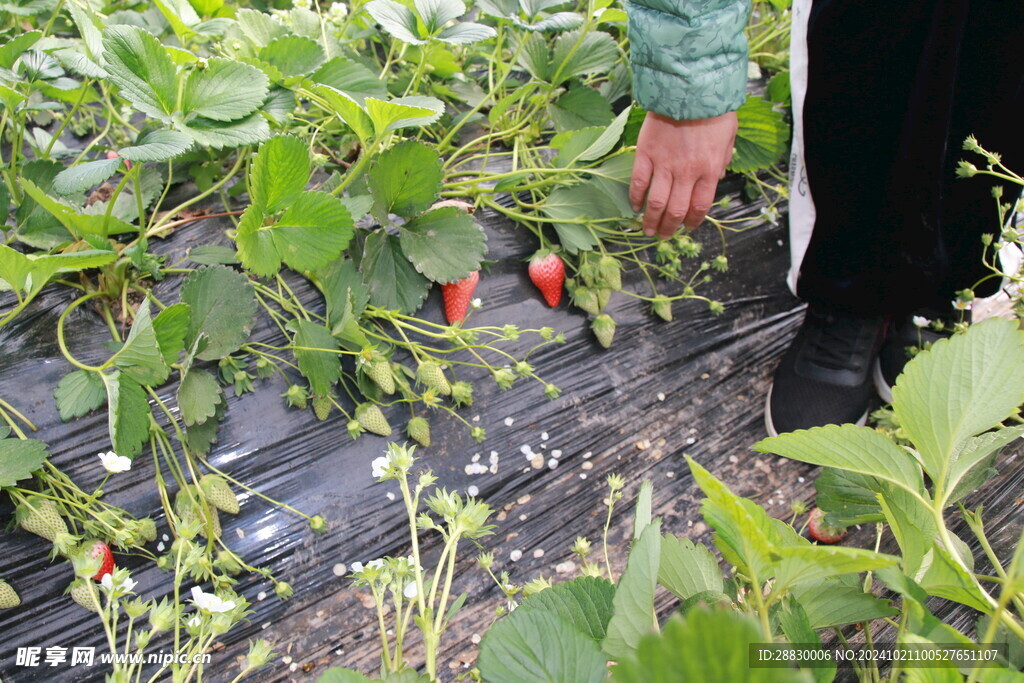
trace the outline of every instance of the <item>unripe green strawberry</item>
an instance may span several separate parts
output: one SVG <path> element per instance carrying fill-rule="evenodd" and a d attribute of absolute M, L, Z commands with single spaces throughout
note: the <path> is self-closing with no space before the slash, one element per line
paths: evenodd
<path fill-rule="evenodd" d="M 601 314 L 594 319 L 591 323 L 591 328 L 600 344 L 605 348 L 609 348 L 615 335 L 616 324 L 614 320 L 606 314 Z"/>
<path fill-rule="evenodd" d="M 463 381 L 458 381 L 452 384 L 452 402 L 457 406 L 464 406 L 471 405 L 473 400 L 473 387 L 470 383 Z"/>
<path fill-rule="evenodd" d="M 332 407 L 332 403 L 329 396 L 312 395 L 312 404 L 314 412 L 320 421 L 325 421 L 330 414 Z"/>
<path fill-rule="evenodd" d="M 672 302 L 667 297 L 661 296 L 657 296 L 651 301 L 652 310 L 656 315 L 666 321 L 672 321 L 673 317 L 672 312 Z"/>
<path fill-rule="evenodd" d="M 240 509 L 237 498 L 227 482 L 222 477 L 212 474 L 207 474 L 200 479 L 199 485 L 206 500 L 217 509 L 232 514 L 237 514 Z"/>
<path fill-rule="evenodd" d="M 173 507 L 175 512 L 183 526 L 193 521 L 198 522 L 200 531 L 209 541 L 220 537 L 222 531 L 216 509 L 202 504 L 203 496 L 196 487 L 191 485 L 184 487 L 176 495 Z"/>
<path fill-rule="evenodd" d="M 21 604 L 21 600 L 14 588 L 1 579 L 0 581 L 0 609 L 7 609 L 16 607 Z"/>
<path fill-rule="evenodd" d="M 356 408 L 355 417 L 359 424 L 368 431 L 383 436 L 390 436 L 392 433 L 392 429 L 378 406 L 372 403 L 363 403 Z"/>
<path fill-rule="evenodd" d="M 61 534 L 68 535 L 68 528 L 64 520 L 60 515 L 54 501 L 36 496 L 29 496 L 23 503 L 19 504 L 16 510 L 16 519 L 18 523 L 24 530 L 42 537 L 52 542 L 56 542 Z"/>
<path fill-rule="evenodd" d="M 363 366 L 365 372 L 380 388 L 384 393 L 389 395 L 395 392 L 396 386 L 389 363 L 385 358 L 382 358 L 371 361 Z"/>
<path fill-rule="evenodd" d="M 621 290 L 621 268 L 619 260 L 611 256 L 606 255 L 601 257 L 598 263 L 598 270 L 601 278 L 607 286 L 614 290 Z"/>
<path fill-rule="evenodd" d="M 597 315 L 601 312 L 598 303 L 598 299 L 596 291 L 590 287 L 580 286 L 575 289 L 572 295 L 573 303 L 582 310 L 592 315 Z"/>
<path fill-rule="evenodd" d="M 407 425 L 407 432 L 409 436 L 424 447 L 429 447 L 431 442 L 429 421 L 422 417 L 418 416 L 410 419 Z"/>
<path fill-rule="evenodd" d="M 157 537 L 157 528 L 154 520 L 147 517 L 138 520 L 138 537 L 147 542 L 155 541 Z"/>
<path fill-rule="evenodd" d="M 84 579 L 76 579 L 69 587 L 68 592 L 74 601 L 86 609 L 92 612 L 99 613 L 100 609 L 97 600 L 98 589 L 91 585 Z"/>
<path fill-rule="evenodd" d="M 439 363 L 432 361 L 425 361 L 418 366 L 417 373 L 417 380 L 425 386 L 441 395 L 451 395 L 451 387 Z"/>

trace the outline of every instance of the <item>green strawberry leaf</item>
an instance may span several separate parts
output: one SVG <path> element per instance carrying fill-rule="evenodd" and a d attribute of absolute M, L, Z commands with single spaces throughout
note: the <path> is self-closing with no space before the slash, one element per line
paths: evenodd
<path fill-rule="evenodd" d="M 892 442 L 887 437 L 872 429 L 853 425 L 831 425 L 790 433 L 782 434 L 777 437 L 766 439 L 754 445 L 755 450 L 826 467 L 833 467 L 883 479 L 913 494 L 919 494 L 923 489 L 921 468 L 912 455 Z"/>
<path fill-rule="evenodd" d="M 971 326 L 966 333 L 935 343 L 930 350 L 917 355 L 906 367 L 893 388 L 893 408 L 902 428 L 918 450 L 925 470 L 942 491 L 948 492 L 947 481 L 954 452 L 963 441 L 995 426 L 1015 412 L 1024 400 L 1024 336 L 1013 321 L 995 318 Z"/>
<path fill-rule="evenodd" d="M 654 600 L 659 570 L 661 535 L 659 518 L 646 527 L 640 538 L 630 550 L 626 568 L 619 581 L 613 601 L 614 612 L 607 626 L 607 635 L 601 645 L 603 651 L 612 658 L 618 660 L 634 652 L 642 637 L 652 629 L 655 622 Z"/>
<path fill-rule="evenodd" d="M 281 266 L 281 259 L 275 246 L 270 232 L 263 229 L 267 217 L 260 205 L 253 203 L 245 209 L 239 222 L 235 236 L 238 258 L 245 268 L 261 277 L 269 277 L 277 273 Z"/>
<path fill-rule="evenodd" d="M 244 118 L 228 122 L 222 122 L 202 117 L 186 119 L 175 117 L 175 126 L 190 137 L 201 146 L 207 146 L 217 149 L 230 148 L 257 143 L 270 138 L 270 130 L 267 120 L 259 111 Z"/>
<path fill-rule="evenodd" d="M 149 405 L 144 392 L 140 385 L 119 371 L 101 373 L 101 378 L 105 385 L 109 410 L 108 429 L 113 451 L 119 455 L 132 458 L 141 453 L 142 447 L 149 437 Z"/>
<path fill-rule="evenodd" d="M 101 376 L 95 372 L 83 370 L 75 370 L 61 379 L 54 393 L 58 411 L 62 421 L 66 422 L 70 419 L 80 417 L 104 405 L 106 401 L 106 390 Z"/>
<path fill-rule="evenodd" d="M 31 478 L 33 472 L 40 469 L 45 463 L 49 455 L 46 446 L 43 442 L 33 439 L 26 439 L 2 438 L 0 442 L 0 488 L 4 487 L 15 486 L 19 481 Z"/>
<path fill-rule="evenodd" d="M 218 245 L 200 245 L 189 250 L 187 259 L 194 263 L 202 265 L 237 265 L 240 263 L 237 251 L 230 247 Z"/>
<path fill-rule="evenodd" d="M 610 103 L 595 89 L 579 85 L 574 85 L 564 94 L 548 106 L 548 113 L 554 124 L 556 132 L 560 133 L 590 127 L 606 127 L 615 119 Z"/>
<path fill-rule="evenodd" d="M 696 544 L 687 538 L 665 535 L 662 540 L 657 582 L 684 601 L 699 593 L 710 591 L 720 593 L 724 592 L 724 585 L 720 568 L 713 554 L 701 543 Z"/>
<path fill-rule="evenodd" d="M 109 80 L 119 88 L 122 96 L 144 113 L 164 121 L 175 111 L 177 96 L 177 69 L 168 52 L 154 35 L 139 27 L 124 25 L 112 25 L 103 31 L 104 58 Z"/>
<path fill-rule="evenodd" d="M 415 270 L 401 250 L 399 238 L 389 235 L 383 230 L 378 230 L 367 237 L 360 269 L 370 293 L 370 302 L 377 306 L 406 313 L 413 313 L 421 306 L 429 291 L 430 281 Z"/>
<path fill-rule="evenodd" d="M 552 84 L 558 86 L 574 77 L 593 73 L 609 71 L 619 57 L 618 45 L 611 35 L 602 31 L 592 31 L 581 36 L 579 30 L 561 33 L 555 42 L 548 68 Z"/>
<path fill-rule="evenodd" d="M 315 273 L 315 283 L 325 296 L 328 322 L 332 330 L 348 315 L 357 319 L 361 317 L 369 301 L 369 292 L 353 262 L 349 259 L 337 259 Z"/>
<path fill-rule="evenodd" d="M 406 223 L 400 230 L 400 243 L 403 251 L 419 272 L 437 283 L 449 283 L 468 277 L 471 272 L 478 270 L 486 252 L 486 235 L 471 216 L 454 207 L 444 207 L 426 213 Z"/>
<path fill-rule="evenodd" d="M 186 343 L 191 348 L 201 334 L 209 340 L 207 346 L 196 355 L 202 360 L 217 360 L 237 350 L 249 338 L 258 308 L 253 286 L 248 277 L 229 268 L 215 265 L 202 268 L 189 274 L 185 279 L 181 289 L 181 301 L 192 307 Z"/>
<path fill-rule="evenodd" d="M 823 468 L 815 481 L 815 504 L 826 513 L 825 522 L 831 526 L 842 528 L 852 525 L 883 521 L 883 517 L 877 498 L 878 492 L 882 483 L 876 478 L 835 468 Z"/>
<path fill-rule="evenodd" d="M 691 458 L 687 457 L 695 481 L 707 497 L 702 503 L 702 512 L 709 525 L 715 530 L 714 541 L 726 561 L 738 567 L 747 575 L 756 575 L 761 581 L 771 577 L 777 545 L 785 543 L 774 522 L 761 507 L 751 501 L 738 496 Z"/>
<path fill-rule="evenodd" d="M 190 368 L 181 381 L 177 394 L 178 405 L 185 425 L 189 427 L 203 423 L 216 415 L 217 407 L 223 403 L 223 392 L 215 377 L 204 369 Z"/>
<path fill-rule="evenodd" d="M 289 35 L 276 38 L 260 50 L 259 58 L 277 68 L 286 77 L 310 74 L 323 64 L 325 57 L 324 52 L 319 43 L 311 38 L 293 35 Z"/>
<path fill-rule="evenodd" d="M 288 323 L 288 328 L 295 332 L 294 343 L 295 347 L 294 352 L 301 372 L 309 381 L 312 392 L 324 396 L 329 395 L 333 386 L 341 376 L 341 358 L 337 342 L 328 329 L 322 325 L 312 322 L 299 319 L 294 319 Z"/>
<path fill-rule="evenodd" d="M 856 578 L 849 583 L 839 579 L 818 580 L 800 583 L 792 589 L 792 594 L 803 608 L 813 629 L 817 630 L 893 616 L 899 613 L 887 600 L 883 600 L 863 591 Z"/>
<path fill-rule="evenodd" d="M 274 246 L 282 261 L 294 270 L 302 272 L 323 267 L 338 257 L 351 240 L 354 228 L 352 220 L 344 203 L 332 195 L 323 192 L 309 191 L 298 196 L 272 225 L 258 227 L 258 231 L 269 232 Z"/>
<path fill-rule="evenodd" d="M 606 635 L 608 624 L 613 614 L 613 604 L 616 586 L 606 579 L 591 577 L 581 577 L 555 585 L 533 595 L 522 602 L 516 611 L 528 612 L 534 610 L 543 610 L 559 616 L 581 633 L 589 637 L 599 645 Z"/>
<path fill-rule="evenodd" d="M 50 197 L 26 177 L 22 177 L 20 181 L 23 189 L 38 205 L 50 213 L 69 231 L 74 235 L 93 235 L 106 236 L 131 232 L 135 232 L 139 229 L 113 216 L 91 215 L 82 213 Z"/>
<path fill-rule="evenodd" d="M 42 38 L 42 31 L 34 30 L 18 34 L 0 46 L 0 67 L 10 70 L 18 58 Z"/>
<path fill-rule="evenodd" d="M 275 213 L 284 209 L 296 200 L 306 187 L 311 168 L 308 150 L 305 144 L 296 137 L 283 135 L 278 135 L 262 144 L 251 162 L 249 180 L 250 195 L 253 203 L 258 205 L 268 213 Z"/>
<path fill-rule="evenodd" d="M 547 683 L 553 681 L 572 681 L 576 683 L 597 683 L 607 678 L 607 663 L 594 640 L 579 631 L 558 615 L 545 609 L 535 609 L 520 613 L 516 611 L 493 625 L 486 633 L 480 647 L 479 666 L 483 679 L 491 683 Z"/>
<path fill-rule="evenodd" d="M 727 169 L 734 172 L 750 172 L 767 168 L 778 162 L 788 152 L 789 129 L 781 113 L 775 110 L 770 102 L 761 97 L 749 96 L 746 101 L 737 111 L 738 126 L 733 157 Z"/>
<path fill-rule="evenodd" d="M 778 613 L 779 623 L 789 642 L 802 644 L 796 649 L 796 659 L 799 664 L 817 662 L 808 667 L 817 683 L 831 683 L 835 678 L 837 667 L 835 663 L 825 664 L 829 660 L 818 654 L 816 658 L 808 653 L 805 644 L 809 644 L 813 646 L 810 650 L 821 650 L 821 640 L 818 634 L 812 628 L 808 617 L 801 604 L 791 596 L 787 596 L 782 608 Z"/>
<path fill-rule="evenodd" d="M 169 365 L 177 361 L 180 353 L 184 348 L 186 336 L 188 332 L 190 313 L 189 305 L 182 303 L 178 303 L 164 309 L 153 320 L 153 327 L 158 345 L 165 362 Z"/>
<path fill-rule="evenodd" d="M 16 290 L 25 292 L 29 296 L 33 296 L 42 289 L 53 275 L 62 272 L 73 272 L 104 265 L 116 260 L 117 256 L 114 252 L 89 250 L 65 254 L 39 255 L 28 256 L 4 245 L 0 245 L 0 279 Z"/>
<path fill-rule="evenodd" d="M 562 146 L 558 154 L 552 162 L 557 167 L 569 167 L 581 162 L 594 161 L 608 154 L 618 143 L 624 130 L 630 112 L 627 108 L 610 124 L 604 128 L 584 128 L 570 133 L 568 139 Z"/>
<path fill-rule="evenodd" d="M 894 568 L 899 566 L 900 558 L 857 548 L 805 544 L 807 545 L 784 546 L 777 549 L 779 555 L 776 584 L 782 592 L 795 583 L 823 579 L 843 574 L 852 574 L 885 568 Z"/>
<path fill-rule="evenodd" d="M 365 110 L 373 124 L 375 135 L 380 136 L 389 131 L 410 127 L 428 125 L 438 119 L 444 111 L 444 103 L 432 97 L 420 96 L 411 96 L 388 101 L 367 97 L 364 102 Z"/>
<path fill-rule="evenodd" d="M 57 194 L 66 195 L 82 192 L 105 181 L 116 173 L 121 163 L 121 159 L 115 158 L 113 159 L 102 159 L 83 163 L 69 167 L 62 171 L 54 178 L 52 188 Z"/>
<path fill-rule="evenodd" d="M 416 45 L 427 43 L 425 39 L 420 37 L 417 19 L 409 8 L 394 0 L 372 0 L 363 7 L 371 16 L 387 33 L 404 42 Z"/>
<path fill-rule="evenodd" d="M 361 63 L 339 56 L 328 60 L 311 75 L 310 79 L 316 83 L 329 86 L 339 91 L 343 91 L 361 104 L 367 97 L 374 97 L 381 100 L 388 96 L 386 85 L 375 73 Z"/>
<path fill-rule="evenodd" d="M 182 110 L 215 121 L 225 122 L 232 121 L 248 116 L 262 104 L 268 92 L 269 82 L 265 74 L 251 66 L 237 61 L 220 58 L 210 58 L 204 68 L 192 71 L 185 80 L 182 98 Z"/>
<path fill-rule="evenodd" d="M 353 96 L 327 85 L 317 85 L 311 90 L 323 100 L 323 105 L 350 127 L 360 140 L 364 143 L 374 137 L 374 124 L 369 115 L 363 107 Z"/>
<path fill-rule="evenodd" d="M 150 312 L 149 300 L 145 299 L 137 312 L 131 330 L 122 347 L 113 357 L 114 365 L 122 370 L 123 374 L 145 386 L 158 386 L 166 380 L 171 371 L 165 361 L 154 330 Z"/>
<path fill-rule="evenodd" d="M 611 680 L 617 683 L 673 683 L 685 681 L 743 681 L 747 683 L 793 683 L 806 680 L 803 673 L 792 669 L 751 667 L 749 663 L 749 648 L 765 641 L 756 621 L 748 615 L 737 611 L 723 610 L 692 609 L 684 616 L 674 615 L 665 624 L 662 632 L 646 635 L 640 641 L 636 650 L 625 653 L 611 672 Z"/>
<path fill-rule="evenodd" d="M 371 193 L 382 215 L 392 213 L 407 217 L 413 216 L 427 209 L 435 200 L 440 190 L 443 177 L 439 154 L 435 149 L 416 141 L 406 141 L 382 153 L 368 173 L 368 182 Z"/>
<path fill-rule="evenodd" d="M 436 37 L 440 41 L 451 44 L 469 44 L 483 41 L 492 38 L 496 35 L 496 31 L 492 27 L 472 22 L 459 22 L 443 29 Z"/>
<path fill-rule="evenodd" d="M 216 405 L 214 416 L 201 423 L 186 427 L 186 442 L 191 450 L 201 455 L 207 455 L 210 451 L 212 444 L 217 441 L 217 434 L 220 424 L 224 417 L 227 402 L 223 401 Z"/>
<path fill-rule="evenodd" d="M 121 158 L 136 162 L 148 162 L 169 161 L 185 153 L 191 148 L 193 143 L 190 137 L 180 132 L 163 129 L 146 132 L 139 136 L 134 145 L 127 146 L 119 149 L 118 154 Z"/>
<path fill-rule="evenodd" d="M 235 16 L 242 34 L 257 47 L 264 47 L 276 38 L 288 34 L 288 29 L 282 24 L 277 22 L 269 15 L 254 9 L 246 8 L 239 8 Z"/>

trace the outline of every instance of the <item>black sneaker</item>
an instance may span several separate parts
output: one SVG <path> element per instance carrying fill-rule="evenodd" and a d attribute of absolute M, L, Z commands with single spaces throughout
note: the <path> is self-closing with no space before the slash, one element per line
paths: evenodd
<path fill-rule="evenodd" d="M 866 421 L 873 392 L 872 370 L 883 339 L 885 317 L 857 317 L 835 313 L 810 304 L 803 324 L 776 371 L 766 404 L 765 424 L 770 437 L 780 433 L 829 424 L 857 423 L 862 426 Z"/>
<path fill-rule="evenodd" d="M 907 363 L 917 351 L 928 347 L 939 340 L 951 336 L 954 331 L 955 323 L 949 315 L 945 315 L 934 309 L 922 309 L 913 314 L 896 319 L 887 331 L 874 368 L 873 375 L 876 392 L 885 403 L 892 403 L 891 388 Z M 964 321 L 970 323 L 970 311 L 964 311 Z"/>

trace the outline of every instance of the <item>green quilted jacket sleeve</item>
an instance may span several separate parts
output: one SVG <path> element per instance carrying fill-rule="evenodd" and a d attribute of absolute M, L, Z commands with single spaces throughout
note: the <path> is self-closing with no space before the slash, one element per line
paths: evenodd
<path fill-rule="evenodd" d="M 643 108 L 676 119 L 701 119 L 719 115 L 739 108 L 745 100 L 748 52 L 744 31 L 749 11 L 749 0 L 625 0 L 625 7 L 628 14 L 634 97 Z"/>

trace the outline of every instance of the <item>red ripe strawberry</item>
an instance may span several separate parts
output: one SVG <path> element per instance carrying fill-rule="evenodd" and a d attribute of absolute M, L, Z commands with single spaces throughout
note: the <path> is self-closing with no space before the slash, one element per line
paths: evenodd
<path fill-rule="evenodd" d="M 113 159 L 118 158 L 119 154 L 115 151 L 111 150 L 106 153 L 106 159 Z M 131 170 L 132 166 L 132 162 L 128 160 L 125 160 L 125 166 L 127 170 Z"/>
<path fill-rule="evenodd" d="M 479 271 L 474 271 L 466 278 L 450 283 L 442 285 L 442 292 L 446 317 L 450 325 L 464 320 L 468 312 L 471 299 L 479 281 Z"/>
<path fill-rule="evenodd" d="M 839 542 L 845 537 L 847 533 L 846 529 L 839 529 L 831 526 L 826 523 L 824 517 L 824 512 L 816 507 L 811 510 L 809 515 L 808 528 L 808 532 L 811 538 L 821 543 L 828 544 L 834 544 Z"/>
<path fill-rule="evenodd" d="M 549 306 L 557 307 L 560 303 L 564 281 L 564 263 L 558 255 L 545 249 L 541 249 L 532 256 L 529 263 L 528 272 L 531 280 L 540 290 Z"/>
<path fill-rule="evenodd" d="M 111 550 L 108 544 L 100 540 L 95 540 L 88 551 L 91 557 L 96 558 L 100 558 L 102 562 L 101 567 L 97 574 L 92 577 L 95 580 L 101 580 L 104 575 L 112 573 L 115 567 L 114 558 Z"/>

